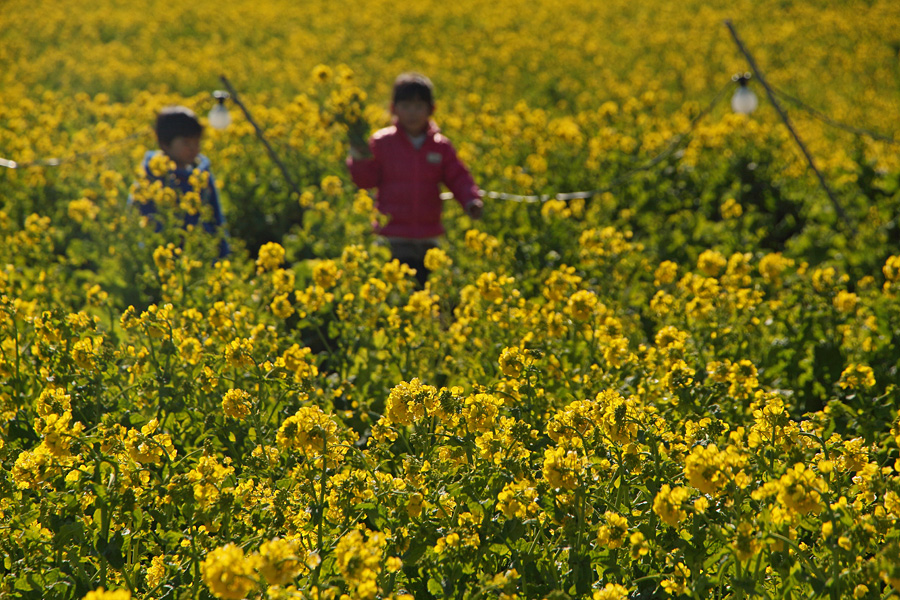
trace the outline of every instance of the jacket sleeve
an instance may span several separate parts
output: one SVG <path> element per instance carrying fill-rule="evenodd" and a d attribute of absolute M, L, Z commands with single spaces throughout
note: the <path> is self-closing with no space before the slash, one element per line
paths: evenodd
<path fill-rule="evenodd" d="M 370 140 L 369 145 L 372 157 L 364 159 L 356 159 L 351 156 L 348 156 L 346 163 L 352 179 L 355 185 L 360 188 L 365 189 L 378 188 L 381 183 L 381 172 L 382 172 L 379 154 L 374 141 Z"/>
<path fill-rule="evenodd" d="M 443 182 L 453 194 L 457 201 L 464 207 L 473 200 L 481 198 L 481 193 L 469 170 L 459 158 L 452 144 L 447 141 L 446 154 L 443 172 Z"/>

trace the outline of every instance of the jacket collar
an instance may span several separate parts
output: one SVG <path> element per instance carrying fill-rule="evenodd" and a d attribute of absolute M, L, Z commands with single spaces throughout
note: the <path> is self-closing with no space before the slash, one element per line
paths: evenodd
<path fill-rule="evenodd" d="M 195 169 L 202 171 L 206 171 L 210 170 L 210 160 L 204 154 L 199 154 L 194 164 L 191 168 L 177 169 L 173 172 L 180 173 L 189 173 Z M 144 168 L 149 171 L 149 163 L 152 158 L 163 152 L 160 150 L 148 150 L 145 154 L 143 161 Z"/>
<path fill-rule="evenodd" d="M 429 120 L 428 126 L 425 132 L 426 141 L 434 139 L 434 137 L 440 133 L 440 129 L 436 123 L 432 120 Z M 412 145 L 412 143 L 409 135 L 404 131 L 395 123 L 393 126 L 396 133 Z"/>

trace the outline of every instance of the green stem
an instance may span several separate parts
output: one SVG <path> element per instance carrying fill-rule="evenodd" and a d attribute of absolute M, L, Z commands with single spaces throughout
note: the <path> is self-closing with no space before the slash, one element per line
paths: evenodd
<path fill-rule="evenodd" d="M 193 576 L 192 587 L 192 596 L 195 600 L 199 597 L 201 576 L 200 571 L 200 562 L 198 558 L 198 554 L 196 544 L 196 530 L 194 526 L 191 526 L 192 533 L 191 538 L 191 556 Z"/>

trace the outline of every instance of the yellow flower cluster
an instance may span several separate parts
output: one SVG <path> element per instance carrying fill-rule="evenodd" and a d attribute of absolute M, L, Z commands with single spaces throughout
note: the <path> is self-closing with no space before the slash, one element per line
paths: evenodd
<path fill-rule="evenodd" d="M 896 404 L 899 258 L 896 254 L 896 198 L 900 160 L 890 143 L 833 129 L 798 108 L 791 116 L 849 218 L 839 219 L 775 114 L 764 107 L 747 117 L 707 103 L 744 63 L 721 24 L 736 11 L 747 16 L 738 29 L 775 84 L 839 121 L 893 134 L 899 99 L 876 91 L 897 88 L 895 27 L 900 9 L 888 0 L 821 7 L 766 1 L 719 6 L 611 1 L 404 3 L 287 2 L 188 4 L 162 0 L 147 12 L 102 0 L 68 7 L 8 0 L 0 17 L 3 101 L 0 112 L 0 450 L 1 596 L 83 589 L 91 599 L 210 595 L 221 598 L 576 598 L 782 596 L 882 597 L 900 589 L 900 425 Z M 345 166 L 347 145 L 390 123 L 390 81 L 408 68 L 426 72 L 436 83 L 436 120 L 486 191 L 484 219 L 474 223 L 451 201 L 443 209 L 446 239 L 424 257 L 431 278 L 421 288 L 372 231 L 377 194 L 353 187 Z M 204 227 L 170 227 L 164 210 L 149 218 L 135 208 L 146 203 L 206 220 L 209 174 L 196 170 L 177 194 L 171 158 L 159 152 L 144 171 L 134 169 L 157 143 L 149 126 L 160 107 L 183 103 L 206 124 L 220 73 L 223 64 L 260 130 L 226 101 L 234 121 L 222 132 L 206 126 L 202 144 L 217 180 L 232 252 L 224 259 Z M 292 180 L 258 144 L 262 131 Z"/>
<path fill-rule="evenodd" d="M 335 552 L 338 569 L 355 597 L 365 600 L 372 600 L 379 592 L 377 578 L 382 569 L 384 546 L 385 540 L 382 534 L 375 532 L 366 532 L 366 536 L 359 529 L 353 529 L 339 540 Z"/>

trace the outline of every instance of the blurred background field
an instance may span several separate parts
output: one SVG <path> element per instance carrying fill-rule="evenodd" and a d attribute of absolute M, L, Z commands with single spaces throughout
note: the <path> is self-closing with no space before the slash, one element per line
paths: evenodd
<path fill-rule="evenodd" d="M 900 5 L 895 2 L 606 2 L 487 0 L 393 2 L 29 2 L 5 0 L 0 13 L 0 327 L 0 548 L 0 597 L 45 598 L 419 598 L 896 597 L 900 590 L 900 433 L 895 396 L 900 379 L 900 152 Z M 416 291 L 372 234 L 372 197 L 353 187 L 345 169 L 347 119 L 361 118 L 373 129 L 387 124 L 390 83 L 403 70 L 422 70 L 436 82 L 437 121 L 487 192 L 484 220 L 473 222 L 452 202 L 444 203 L 448 232 L 427 289 Z M 161 106 L 185 103 L 205 120 L 226 75 L 297 183 L 293 190 L 233 100 L 226 101 L 234 122 L 222 132 L 208 127 L 202 143 L 220 187 L 234 254 L 214 263 L 215 244 L 201 233 L 155 232 L 127 202 L 144 152 L 157 146 L 150 126 Z M 748 83 L 760 101 L 752 115 L 734 114 L 728 103 L 748 65 L 723 23 L 729 18 L 768 79 L 835 197 L 828 197 L 755 77 Z"/>
<path fill-rule="evenodd" d="M 822 193 L 757 82 L 751 84 L 763 102 L 750 123 L 729 121 L 730 76 L 749 69 L 722 22 L 730 17 L 774 87 L 806 103 L 803 110 L 786 102 L 798 131 L 857 221 L 876 196 L 895 191 L 896 147 L 833 127 L 814 117 L 813 109 L 836 121 L 894 138 L 898 108 L 898 9 L 889 2 L 823 4 L 770 2 L 653 6 L 614 1 L 595 6 L 576 2 L 537 3 L 526 8 L 514 2 L 344 6 L 339 3 L 175 4 L 160 2 L 123 6 L 54 5 L 50 10 L 10 1 L 2 17 L 3 157 L 22 163 L 89 152 L 146 129 L 159 106 L 179 100 L 206 114 L 223 73 L 232 81 L 302 185 L 313 188 L 329 173 L 343 178 L 341 136 L 322 126 L 317 114 L 323 94 L 311 75 L 317 65 L 352 70 L 352 84 L 367 95 L 366 113 L 373 126 L 385 123 L 390 83 L 401 70 L 421 69 L 436 81 L 439 102 L 437 118 L 486 189 L 515 194 L 549 194 L 599 189 L 659 155 L 678 134 L 694 133 L 683 159 L 660 164 L 683 172 L 708 156 L 721 157 L 704 182 L 677 182 L 675 205 L 705 208 L 756 184 L 782 188 L 783 194 L 752 192 L 748 203 L 769 207 L 788 195 L 789 222 L 764 223 L 782 243 L 815 220 Z M 257 248 L 269 229 L 277 239 L 297 220 L 295 200 L 287 197 L 283 179 L 232 105 L 239 123 L 226 134 L 210 136 L 206 148 L 221 179 L 235 234 Z M 118 172 L 128 184 L 132 166 L 154 141 L 149 133 L 90 158 L 94 164 Z M 81 183 L 61 169 L 32 176 L 77 188 Z M 24 203 L 37 204 L 54 193 L 35 189 Z M 623 198 L 618 201 L 641 211 L 642 198 Z M 728 87 L 707 117 L 689 126 Z M 84 174 L 78 159 L 69 168 Z"/>

